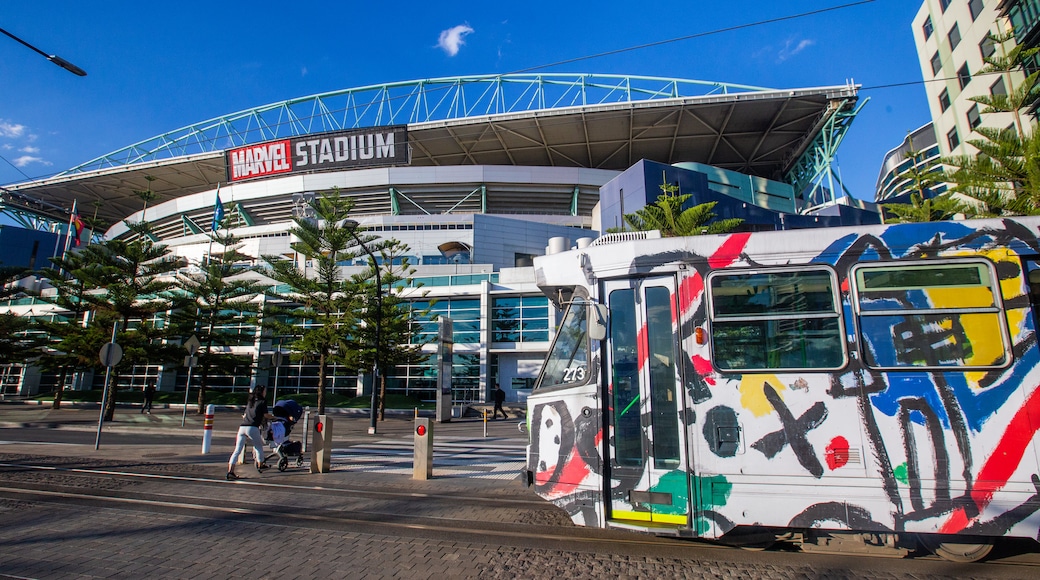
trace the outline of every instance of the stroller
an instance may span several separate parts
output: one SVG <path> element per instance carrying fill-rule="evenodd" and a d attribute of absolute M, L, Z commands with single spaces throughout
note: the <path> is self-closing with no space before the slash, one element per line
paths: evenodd
<path fill-rule="evenodd" d="M 286 471 L 290 458 L 296 458 L 296 467 L 301 467 L 303 463 L 302 441 L 290 441 L 289 436 L 294 426 L 299 420 L 303 413 L 302 407 L 293 400 L 280 400 L 273 405 L 271 413 L 276 417 L 269 424 L 268 428 L 265 432 L 265 439 L 271 446 L 273 453 L 265 458 L 265 462 L 277 456 L 278 460 L 277 466 L 280 471 Z"/>

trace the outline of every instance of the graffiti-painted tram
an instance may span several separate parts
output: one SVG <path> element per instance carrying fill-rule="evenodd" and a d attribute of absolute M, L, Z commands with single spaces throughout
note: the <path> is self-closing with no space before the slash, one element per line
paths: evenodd
<path fill-rule="evenodd" d="M 1037 342 L 1037 312 L 1040 307 L 1040 218 L 1018 218 L 668 238 L 639 233 L 613 234 L 584 247 L 535 259 L 538 286 L 565 312 L 535 388 L 528 400 L 528 482 L 538 494 L 566 510 L 576 524 L 730 541 L 751 547 L 789 539 L 808 551 L 849 551 L 903 555 L 920 544 L 947 559 L 972 562 L 987 555 L 996 537 L 1015 536 L 1037 539 L 1040 528 L 1040 349 Z"/>

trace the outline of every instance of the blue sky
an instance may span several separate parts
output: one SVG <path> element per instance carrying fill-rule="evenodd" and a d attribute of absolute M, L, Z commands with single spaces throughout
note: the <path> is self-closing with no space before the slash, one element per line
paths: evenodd
<path fill-rule="evenodd" d="M 0 185 L 48 176 L 133 143 L 207 119 L 290 98 L 379 83 L 461 75 L 507 73 L 622 49 L 852 3 L 857 0 L 801 1 L 731 0 L 727 2 L 656 1 L 587 3 L 532 0 L 524 3 L 454 2 L 328 2 L 322 3 L 181 1 L 172 3 L 101 1 L 0 2 L 0 27 L 87 70 L 87 77 L 75 76 L 7 37 L 0 36 Z M 542 72 L 580 72 L 670 77 L 735 83 L 781 89 L 840 85 L 852 80 L 863 86 L 861 97 L 871 99 L 853 124 L 839 152 L 839 173 L 854 196 L 871 200 L 882 157 L 912 130 L 930 121 L 910 24 L 921 3 L 916 0 L 876 0 L 822 14 L 538 69 Z M 874 88 L 898 83 L 915 83 L 897 88 Z"/>

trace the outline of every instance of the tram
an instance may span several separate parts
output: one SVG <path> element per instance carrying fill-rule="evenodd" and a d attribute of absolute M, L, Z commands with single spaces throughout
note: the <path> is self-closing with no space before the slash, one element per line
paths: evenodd
<path fill-rule="evenodd" d="M 575 524 L 717 540 L 753 548 L 790 540 L 805 550 L 903 556 L 922 546 L 948 560 L 967 562 L 985 558 L 997 537 L 1037 538 L 1040 531 L 1040 350 L 1036 335 L 1040 299 L 1040 218 L 1028 217 L 665 238 L 650 232 L 609 234 L 584 247 L 535 258 L 538 287 L 565 313 L 528 403 L 526 481 L 538 494 L 566 511 Z"/>

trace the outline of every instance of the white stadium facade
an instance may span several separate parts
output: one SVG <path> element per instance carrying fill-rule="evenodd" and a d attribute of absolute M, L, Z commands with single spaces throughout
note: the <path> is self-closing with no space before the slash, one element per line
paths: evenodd
<path fill-rule="evenodd" d="M 307 217 L 307 198 L 333 190 L 355 202 L 351 215 L 370 234 L 405 242 L 425 296 L 407 288 L 396 289 L 423 303 L 436 299 L 431 316 L 448 315 L 454 322 L 453 399 L 458 402 L 483 401 L 500 384 L 512 401 L 526 397 L 552 339 L 557 313 L 536 288 L 531 259 L 547 250 L 589 243 L 614 223 L 603 223 L 601 195 L 623 190 L 617 182 L 638 165 L 669 179 L 684 172 L 705 172 L 707 186 L 694 201 L 735 200 L 783 224 L 804 215 L 835 215 L 834 206 L 857 206 L 845 196 L 829 167 L 839 144 L 861 105 L 855 85 L 781 90 L 679 79 L 577 74 L 495 75 L 423 80 L 349 89 L 275 103 L 191 125 L 129 146 L 46 179 L 3 186 L 4 210 L 32 228 L 63 234 L 73 205 L 109 226 L 91 235 L 111 239 L 134 235 L 124 222 L 148 221 L 156 241 L 196 264 L 205 254 L 218 194 L 234 232 L 259 267 L 264 255 L 283 255 L 308 264 L 291 250 L 289 233 L 294 218 Z M 273 354 L 288 348 L 257 332 L 255 342 L 234 348 L 253 357 L 252 376 L 232 377 L 215 388 L 241 388 L 260 382 L 303 391 L 317 386 L 316 368 L 284 357 L 276 369 Z M 431 400 L 435 396 L 436 362 L 432 355 L 429 364 L 398 369 L 387 378 L 389 390 Z M 4 368 L 5 391 L 29 394 L 53 389 L 55 380 L 27 363 Z M 158 378 L 161 390 L 184 389 L 186 368 L 159 364 L 123 372 L 124 385 L 141 386 L 147 378 Z M 367 384 L 355 369 L 336 368 L 334 389 L 361 394 Z M 28 316 L 47 316 L 54 307 L 26 296 L 0 309 Z M 623 209 L 630 213 L 660 194 L 649 185 L 635 202 L 624 192 Z M 436 338 L 436 319 L 416 320 L 429 338 Z M 104 377 L 78 376 L 75 388 L 90 388 Z M 773 228 L 773 220 L 750 218 L 748 227 Z M 349 273 L 363 266 L 344 266 Z"/>

